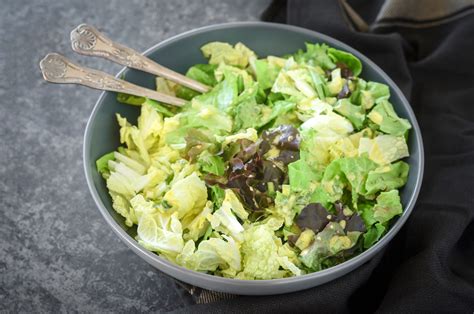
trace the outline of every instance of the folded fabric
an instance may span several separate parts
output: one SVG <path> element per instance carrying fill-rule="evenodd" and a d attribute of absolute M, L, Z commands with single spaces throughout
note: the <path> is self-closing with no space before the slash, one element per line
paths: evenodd
<path fill-rule="evenodd" d="M 425 147 L 425 170 L 423 186 L 413 213 L 404 227 L 387 248 L 374 259 L 347 275 L 324 285 L 303 291 L 284 295 L 257 297 L 229 296 L 192 287 L 195 302 L 204 304 L 188 307 L 183 311 L 188 312 L 362 312 L 430 312 L 471 313 L 474 308 L 474 134 L 474 59 L 472 55 L 474 48 L 474 1 L 465 0 L 437 1 L 358 1 L 308 0 L 291 1 L 274 1 L 262 16 L 264 20 L 295 25 L 325 33 L 348 44 L 363 53 L 376 63 L 397 83 L 411 103 L 421 128 Z"/>

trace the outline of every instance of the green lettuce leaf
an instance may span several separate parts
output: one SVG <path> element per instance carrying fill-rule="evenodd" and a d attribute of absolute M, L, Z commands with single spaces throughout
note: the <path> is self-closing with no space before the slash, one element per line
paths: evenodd
<path fill-rule="evenodd" d="M 218 64 L 223 63 L 244 68 L 249 64 L 249 60 L 256 57 L 255 53 L 251 50 L 241 43 L 237 43 L 233 48 L 230 44 L 221 42 L 212 42 L 200 47 L 204 57 L 209 58 L 209 64 Z"/>
<path fill-rule="evenodd" d="M 365 185 L 368 194 L 374 194 L 379 191 L 387 191 L 399 188 L 406 184 L 409 170 L 409 165 L 402 161 L 400 161 L 395 163 L 380 167 L 369 172 L 367 178 Z"/>
<path fill-rule="evenodd" d="M 225 164 L 222 158 L 222 157 L 210 154 L 208 151 L 204 151 L 199 155 L 198 162 L 200 165 L 202 171 L 220 176 L 224 175 L 225 169 Z"/>
<path fill-rule="evenodd" d="M 406 143 L 405 138 L 401 136 L 384 135 L 380 135 L 372 139 L 362 137 L 359 142 L 359 146 L 358 150 L 360 155 L 368 154 L 366 155 L 375 162 L 381 165 L 385 165 L 393 162 L 405 157 L 409 156 L 408 147 Z"/>
<path fill-rule="evenodd" d="M 289 183 L 292 189 L 299 190 L 303 190 L 310 191 L 314 190 L 315 184 L 317 182 L 321 179 L 322 173 L 317 171 L 307 163 L 303 158 L 299 160 L 289 164 L 288 167 Z"/>
<path fill-rule="evenodd" d="M 323 269 L 323 264 L 324 260 L 341 252 L 352 248 L 357 242 L 360 232 L 349 232 L 346 234 L 343 227 L 338 222 L 329 222 L 321 232 L 317 233 L 315 239 L 312 244 L 300 253 L 300 260 L 304 265 L 313 271 L 317 271 Z"/>
<path fill-rule="evenodd" d="M 139 194 L 135 196 L 130 200 L 130 204 L 132 208 L 137 221 L 138 222 L 140 221 L 143 216 L 150 215 L 158 212 L 158 207 L 154 202 L 146 200 L 143 195 Z"/>
<path fill-rule="evenodd" d="M 194 105 L 194 103 L 198 103 L 202 105 L 213 106 L 220 110 L 222 112 L 227 113 L 231 110 L 233 105 L 237 99 L 239 93 L 238 80 L 239 76 L 227 71 L 227 74 L 224 79 L 215 86 L 210 92 L 194 97 L 192 101 Z"/>
<path fill-rule="evenodd" d="M 343 190 L 347 184 L 349 184 L 352 195 L 353 204 L 357 204 L 359 194 L 365 195 L 367 193 L 365 185 L 369 172 L 377 168 L 377 164 L 366 157 L 355 157 L 351 158 L 343 158 L 335 160 L 326 168 L 321 185 L 325 188 L 326 193 L 331 196 L 332 201 L 340 200 L 343 194 Z"/>
<path fill-rule="evenodd" d="M 358 76 L 361 73 L 362 69 L 362 64 L 360 60 L 352 54 L 344 51 L 333 48 L 329 48 L 328 47 L 327 52 L 332 61 L 336 63 L 342 63 L 346 65 L 346 66 L 350 68 L 354 76 Z"/>
<path fill-rule="evenodd" d="M 369 228 L 367 232 L 363 235 L 363 245 L 365 249 L 367 249 L 374 245 L 383 235 L 386 231 L 386 227 L 380 223 L 376 223 L 375 225 Z"/>
<path fill-rule="evenodd" d="M 337 68 L 331 72 L 331 79 L 326 85 L 330 94 L 330 95 L 335 96 L 339 94 L 343 88 L 343 87 L 346 82 L 346 80 L 342 78 L 341 73 L 341 68 Z"/>
<path fill-rule="evenodd" d="M 274 230 L 281 228 L 282 222 L 276 223 L 276 219 L 265 224 L 255 225 L 251 225 L 244 233 L 244 241 L 242 245 L 241 250 L 243 257 L 243 267 L 242 272 L 237 275 L 237 278 L 244 279 L 271 279 L 287 277 L 292 274 L 291 269 L 297 272 L 297 267 L 289 260 L 287 256 L 282 258 L 279 254 L 279 250 L 282 246 L 281 240 L 275 235 Z"/>
<path fill-rule="evenodd" d="M 341 99 L 334 105 L 334 110 L 351 121 L 357 130 L 363 129 L 365 118 L 365 111 L 363 107 L 352 104 L 348 99 Z"/>
<path fill-rule="evenodd" d="M 275 204 L 274 208 L 267 209 L 267 212 L 272 214 L 273 216 L 278 217 L 284 220 L 286 227 L 290 227 L 293 224 L 295 215 L 299 213 L 302 209 L 308 202 L 308 197 L 300 191 L 294 191 L 291 187 L 287 185 L 283 185 L 281 192 L 279 191 L 276 192 L 275 200 Z"/>
<path fill-rule="evenodd" d="M 225 196 L 225 190 L 216 185 L 212 185 L 214 186 L 209 187 L 210 191 L 210 198 L 212 201 L 216 209 L 221 207 Z"/>
<path fill-rule="evenodd" d="M 282 67 L 281 62 L 280 64 L 276 62 L 271 62 L 272 59 L 261 59 L 259 60 L 255 59 L 251 64 L 254 70 L 256 78 L 260 88 L 264 90 L 270 89 L 273 85 Z M 285 59 L 280 59 L 283 60 L 283 64 Z"/>
<path fill-rule="evenodd" d="M 314 69 L 309 69 L 309 73 L 312 80 L 313 85 L 316 91 L 319 98 L 320 99 L 325 99 L 326 96 L 330 96 L 328 89 L 327 91 L 326 81 L 324 77 L 324 74 L 320 73 L 319 73 Z"/>
<path fill-rule="evenodd" d="M 374 105 L 379 103 L 384 100 L 388 100 L 390 96 L 390 91 L 388 86 L 384 84 L 375 82 L 369 82 L 365 85 L 365 89 L 360 91 L 360 104 L 366 109 L 371 109 Z"/>
<path fill-rule="evenodd" d="M 97 171 L 103 175 L 104 175 L 108 176 L 109 172 L 109 169 L 108 164 L 109 160 L 115 160 L 114 152 L 110 152 L 110 153 L 105 154 L 98 159 L 96 161 L 96 165 Z"/>
<path fill-rule="evenodd" d="M 186 76 L 192 79 L 212 87 L 216 85 L 217 83 L 214 73 L 218 65 L 210 64 L 197 64 L 187 69 Z M 176 87 L 175 93 L 177 97 L 182 98 L 186 100 L 190 100 L 195 96 L 199 95 L 199 92 L 193 90 L 183 86 Z"/>
<path fill-rule="evenodd" d="M 368 115 L 368 118 L 379 126 L 380 131 L 389 134 L 396 136 L 404 136 L 411 127 L 411 125 L 408 120 L 398 117 L 392 106 L 390 102 L 385 100 L 379 102 L 372 110 Z"/>
<path fill-rule="evenodd" d="M 378 196 L 376 200 L 377 202 L 373 209 L 374 211 L 374 219 L 379 222 L 383 224 L 389 221 L 394 217 L 402 214 L 402 206 L 400 202 L 400 199 L 398 190 L 392 190 L 388 192 L 381 192 L 379 196 Z"/>
<path fill-rule="evenodd" d="M 325 70 L 329 70 L 335 68 L 336 64 L 332 60 L 328 54 L 329 45 L 323 44 L 315 44 L 305 43 L 306 51 L 300 50 L 294 55 L 294 59 L 299 63 L 306 63 L 313 66 L 319 66 Z"/>
<path fill-rule="evenodd" d="M 199 102 L 200 101 L 195 101 L 196 98 L 192 100 L 192 104 L 188 110 L 177 116 L 179 120 L 179 128 L 176 129 L 173 134 L 178 137 L 178 141 L 180 140 L 184 142 L 184 134 L 186 134 L 186 130 L 192 128 L 203 129 L 207 129 L 219 134 L 223 133 L 226 134 L 231 132 L 233 124 L 231 117 L 212 105 Z"/>

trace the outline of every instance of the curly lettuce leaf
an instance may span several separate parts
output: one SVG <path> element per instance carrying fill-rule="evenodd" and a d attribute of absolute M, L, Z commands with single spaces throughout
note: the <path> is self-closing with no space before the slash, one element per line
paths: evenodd
<path fill-rule="evenodd" d="M 305 63 L 314 66 L 319 66 L 327 71 L 336 67 L 336 65 L 328 54 L 329 45 L 323 44 L 315 44 L 305 43 L 306 51 L 300 50 L 294 54 L 294 59 L 299 63 Z"/>
<path fill-rule="evenodd" d="M 302 158 L 301 159 L 292 163 L 288 164 L 288 169 L 289 183 L 292 189 L 296 190 L 307 191 L 312 191 L 315 187 L 315 183 L 319 181 L 322 177 L 322 173 L 317 171 L 312 167 Z"/>
<path fill-rule="evenodd" d="M 204 151 L 199 155 L 198 162 L 202 171 L 205 172 L 220 176 L 224 175 L 225 171 L 225 165 L 224 161 L 222 157 L 210 154 L 208 151 Z"/>

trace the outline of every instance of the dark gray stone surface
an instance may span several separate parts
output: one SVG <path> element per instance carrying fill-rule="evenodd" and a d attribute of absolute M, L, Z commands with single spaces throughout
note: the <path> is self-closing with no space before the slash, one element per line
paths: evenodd
<path fill-rule="evenodd" d="M 17 312 L 62 312 L 66 311 L 97 312 L 166 311 L 184 306 L 185 302 L 172 280 L 155 270 L 132 252 L 117 238 L 100 215 L 88 192 L 82 166 L 82 144 L 85 125 L 99 92 L 82 87 L 53 85 L 43 81 L 38 66 L 39 60 L 48 52 L 57 51 L 84 65 L 116 74 L 121 67 L 104 60 L 75 55 L 70 49 L 69 31 L 82 22 L 94 24 L 117 41 L 141 50 L 173 35 L 201 26 L 229 21 L 256 20 L 269 1 L 265 0 L 255 1 L 236 0 L 216 1 L 183 0 L 163 1 L 114 0 L 110 1 L 64 1 L 44 0 L 32 1 L 2 0 L 0 13 L 0 311 Z"/>

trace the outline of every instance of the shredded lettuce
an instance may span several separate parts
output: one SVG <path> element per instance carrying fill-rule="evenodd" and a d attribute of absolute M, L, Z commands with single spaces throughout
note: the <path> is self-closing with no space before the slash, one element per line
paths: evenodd
<path fill-rule="evenodd" d="M 135 122 L 117 113 L 120 148 L 96 159 L 97 172 L 104 178 L 112 200 L 112 206 L 143 247 L 177 264 L 192 270 L 224 277 L 251 280 L 263 280 L 297 276 L 334 266 L 375 245 L 384 235 L 403 210 L 399 190 L 407 183 L 410 167 L 403 159 L 409 155 L 407 140 L 411 126 L 409 121 L 398 115 L 390 101 L 390 88 L 383 83 L 367 81 L 359 76 L 364 72 L 361 61 L 350 53 L 319 43 L 306 43 L 305 48 L 284 57 L 269 56 L 262 58 L 242 43 L 209 42 L 200 49 L 209 62 L 194 65 L 187 70 L 186 76 L 210 87 L 207 93 L 199 93 L 162 78 L 156 78 L 156 91 L 187 100 L 185 106 L 177 108 L 142 97 L 123 94 L 116 96 L 119 102 L 140 107 L 140 114 Z"/>

